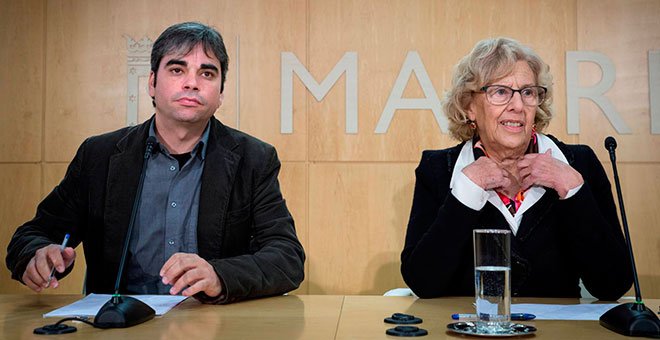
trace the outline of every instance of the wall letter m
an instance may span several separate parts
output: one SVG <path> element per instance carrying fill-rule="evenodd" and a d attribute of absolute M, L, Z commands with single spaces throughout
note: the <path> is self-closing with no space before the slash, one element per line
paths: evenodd
<path fill-rule="evenodd" d="M 342 73 L 346 72 L 346 92 L 345 96 L 346 108 L 346 125 L 345 129 L 346 133 L 353 134 L 357 133 L 358 129 L 357 76 L 357 52 L 346 52 L 340 60 L 320 84 L 316 81 L 305 67 L 293 53 L 289 52 L 281 52 L 281 133 L 285 134 L 289 134 L 293 133 L 293 74 L 295 73 L 306 87 L 318 101 L 322 100 L 338 80 Z"/>

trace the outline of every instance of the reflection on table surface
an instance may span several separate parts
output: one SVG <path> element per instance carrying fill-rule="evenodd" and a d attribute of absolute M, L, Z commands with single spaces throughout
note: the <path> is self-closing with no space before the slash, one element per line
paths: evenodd
<path fill-rule="evenodd" d="M 57 339 L 112 339 L 119 340 L 139 338 L 158 339 L 183 339 L 196 340 L 226 338 L 233 339 L 393 339 L 384 332 L 394 326 L 384 323 L 383 319 L 397 312 L 416 315 L 424 320 L 419 326 L 429 331 L 428 339 L 466 338 L 446 331 L 446 325 L 452 322 L 451 313 L 473 313 L 472 303 L 474 299 L 469 297 L 457 297 L 433 299 L 419 299 L 412 297 L 305 295 L 289 295 L 246 301 L 229 305 L 204 305 L 193 299 L 188 299 L 163 316 L 131 328 L 102 330 L 77 322 L 67 322 L 79 328 L 77 332 L 65 335 L 58 335 Z M 0 295 L 0 339 L 24 339 L 45 337 L 32 334 L 34 328 L 57 322 L 58 318 L 42 318 L 43 314 L 80 299 L 81 295 Z M 538 329 L 534 337 L 551 339 L 568 338 L 595 339 L 627 339 L 604 328 L 596 321 L 533 321 L 523 323 L 533 325 Z M 572 299 L 560 299 L 516 298 L 512 303 L 549 303 L 560 304 L 589 303 L 594 301 Z M 645 300 L 646 306 L 657 312 L 660 299 Z"/>

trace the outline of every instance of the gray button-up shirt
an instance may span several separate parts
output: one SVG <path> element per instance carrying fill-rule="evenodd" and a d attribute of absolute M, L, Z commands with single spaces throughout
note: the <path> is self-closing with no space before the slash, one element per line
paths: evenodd
<path fill-rule="evenodd" d="M 133 232 L 131 236 L 124 287 L 129 294 L 169 294 L 170 285 L 164 285 L 159 274 L 163 264 L 176 252 L 197 253 L 197 225 L 201 179 L 209 133 L 208 124 L 202 137 L 191 153 L 191 157 L 181 168 L 177 161 L 161 143 L 157 144 L 147 166 L 142 196 Z M 156 136 L 154 123 L 152 122 L 149 135 Z"/>

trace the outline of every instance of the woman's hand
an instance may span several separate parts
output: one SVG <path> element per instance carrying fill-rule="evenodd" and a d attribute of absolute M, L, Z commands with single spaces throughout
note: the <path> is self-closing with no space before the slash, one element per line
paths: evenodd
<path fill-rule="evenodd" d="M 527 154 L 518 163 L 519 174 L 522 180 L 522 189 L 525 190 L 530 187 L 535 185 L 542 186 L 554 189 L 558 194 L 561 199 L 565 198 L 569 191 L 584 183 L 584 181 L 580 173 L 567 164 L 552 157 L 552 152 L 549 148 L 545 153 Z"/>
<path fill-rule="evenodd" d="M 462 171 L 469 179 L 483 189 L 488 190 L 492 189 L 501 191 L 508 195 L 517 193 L 519 188 L 518 181 L 515 177 L 500 164 L 487 157 L 480 157 L 474 162 L 465 167 Z"/>

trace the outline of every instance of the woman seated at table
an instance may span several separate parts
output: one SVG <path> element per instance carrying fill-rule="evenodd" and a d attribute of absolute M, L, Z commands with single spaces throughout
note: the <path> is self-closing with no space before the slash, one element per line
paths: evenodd
<path fill-rule="evenodd" d="M 421 298 L 474 295 L 474 275 L 472 229 L 511 229 L 511 278 L 513 296 L 557 297 L 580 297 L 579 279 L 594 297 L 605 300 L 618 300 L 632 285 L 632 270 L 616 212 L 610 185 L 603 167 L 589 146 L 564 144 L 554 137 L 541 133 L 551 121 L 552 79 L 548 67 L 534 51 L 512 39 L 499 38 L 480 41 L 456 66 L 451 89 L 446 96 L 443 109 L 449 120 L 451 135 L 462 143 L 444 150 L 424 151 L 416 173 L 416 184 L 404 248 L 402 252 L 402 276 L 410 288 Z"/>

